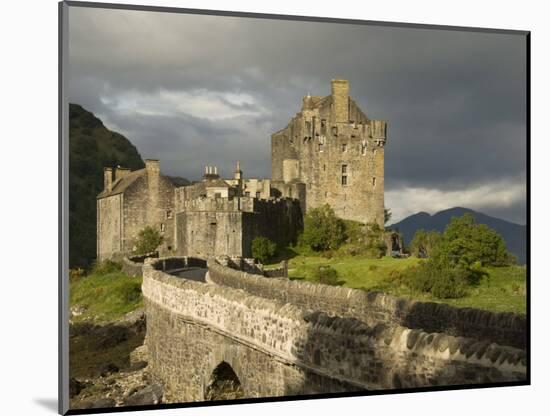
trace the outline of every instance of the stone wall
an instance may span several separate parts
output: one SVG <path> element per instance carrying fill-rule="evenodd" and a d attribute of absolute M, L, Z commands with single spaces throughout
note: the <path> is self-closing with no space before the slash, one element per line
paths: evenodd
<path fill-rule="evenodd" d="M 323 312 L 311 312 L 291 304 L 255 296 L 241 290 L 178 279 L 156 270 L 148 263 L 144 268 L 143 292 L 146 303 L 147 325 L 147 344 L 150 355 L 149 361 L 153 374 L 165 382 L 169 397 L 182 401 L 204 400 L 204 393 L 215 367 L 225 360 L 234 369 L 248 397 L 266 397 L 284 395 L 414 387 L 481 383 L 525 380 L 526 357 L 523 351 L 486 342 L 440 334 L 430 334 L 396 325 L 377 324 L 369 325 L 356 319 L 330 316 Z"/>
<path fill-rule="evenodd" d="M 497 313 L 468 308 L 457 308 L 444 304 L 429 302 L 421 302 L 394 297 L 386 294 L 346 288 L 285 279 L 268 279 L 219 265 L 214 260 L 208 264 L 211 281 L 221 285 L 245 290 L 254 295 L 291 303 L 312 310 L 320 310 L 346 317 L 353 317 L 371 324 L 382 322 L 389 322 L 411 328 L 420 329 L 430 332 L 441 332 L 457 336 L 469 337 L 521 348 L 525 348 L 527 338 L 525 317 L 511 313 Z"/>
<path fill-rule="evenodd" d="M 142 272 L 143 262 L 140 262 L 134 261 L 126 257 L 123 257 L 122 262 L 122 271 L 128 275 L 132 277 L 138 277 L 142 276 Z"/>
<path fill-rule="evenodd" d="M 294 199 L 284 198 L 265 200 L 261 200 L 253 198 L 242 197 L 240 198 L 203 198 L 189 201 L 178 199 L 177 206 L 178 211 L 176 215 L 176 254 L 180 255 L 206 258 L 210 256 L 251 257 L 252 253 L 251 249 L 252 241 L 259 236 L 264 236 L 276 242 L 282 247 L 296 241 L 297 235 L 303 228 L 302 214 L 299 201 Z M 180 198 L 180 191 L 176 197 Z"/>
<path fill-rule="evenodd" d="M 98 260 L 101 261 L 115 257 L 120 256 L 123 250 L 122 245 L 122 229 L 123 225 L 122 210 L 122 195 L 118 194 L 97 200 L 97 252 Z"/>
<path fill-rule="evenodd" d="M 174 226 L 174 186 L 168 179 L 161 175 L 157 177 L 158 171 L 154 171 L 140 177 L 124 192 L 124 208 L 123 212 L 124 220 L 124 233 L 123 242 L 124 252 L 130 254 L 132 253 L 138 233 L 146 226 L 150 226 L 160 231 L 163 235 L 164 239 L 163 243 L 159 248 L 159 253 L 164 254 L 171 252 L 174 247 L 174 238 L 173 234 Z"/>

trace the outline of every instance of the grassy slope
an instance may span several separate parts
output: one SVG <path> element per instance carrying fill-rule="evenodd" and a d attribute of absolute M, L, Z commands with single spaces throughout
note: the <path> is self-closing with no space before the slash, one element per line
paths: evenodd
<path fill-rule="evenodd" d="M 397 259 L 386 257 L 379 259 L 370 259 L 359 256 L 337 257 L 329 259 L 311 254 L 300 254 L 289 260 L 289 276 L 292 278 L 312 280 L 313 271 L 321 265 L 329 265 L 338 271 L 340 279 L 345 287 L 358 288 L 369 290 L 378 290 L 401 296 L 428 301 L 443 302 L 462 307 L 472 307 L 497 311 L 508 311 L 525 314 L 525 285 L 526 271 L 524 267 L 516 266 L 497 268 L 488 268 L 490 279 L 484 279 L 479 286 L 471 289 L 468 296 L 458 299 L 438 299 L 426 294 L 412 292 L 404 286 L 398 286 L 392 282 L 390 275 L 394 270 L 403 270 L 419 262 L 417 258 Z"/>
<path fill-rule="evenodd" d="M 120 318 L 127 313 L 132 311 L 142 306 L 143 302 L 141 291 L 141 287 L 142 279 L 137 277 L 131 277 L 121 272 L 116 272 L 102 275 L 98 274 L 92 274 L 70 283 L 70 304 L 71 308 L 80 307 L 85 310 L 81 315 L 72 317 L 72 320 L 76 322 L 89 321 L 100 324 L 114 321 Z"/>

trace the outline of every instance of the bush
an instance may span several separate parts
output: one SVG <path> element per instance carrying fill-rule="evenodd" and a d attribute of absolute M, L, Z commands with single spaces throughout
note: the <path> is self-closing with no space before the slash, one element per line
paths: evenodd
<path fill-rule="evenodd" d="M 407 269 L 404 273 L 402 282 L 410 288 L 415 291 L 432 294 L 435 297 L 443 299 L 448 298 L 459 298 L 466 295 L 469 282 L 469 274 L 467 270 L 460 268 L 454 268 L 437 265 L 433 262 L 426 261 L 419 266 Z"/>
<path fill-rule="evenodd" d="M 304 245 L 309 246 L 312 250 L 317 251 L 335 250 L 346 240 L 345 226 L 344 221 L 337 217 L 331 207 L 327 204 L 307 212 L 304 221 L 304 230 L 300 238 L 300 243 Z"/>
<path fill-rule="evenodd" d="M 106 260 L 94 263 L 92 269 L 92 274 L 104 275 L 112 273 L 119 272 L 122 270 L 122 264 L 111 260 Z"/>
<path fill-rule="evenodd" d="M 365 248 L 365 252 L 367 257 L 372 258 L 380 258 L 384 256 L 386 252 L 387 247 L 384 238 L 384 230 L 379 227 L 375 222 L 374 224 L 367 224 L 366 237 L 367 240 Z"/>
<path fill-rule="evenodd" d="M 430 257 L 434 249 L 437 245 L 441 238 L 441 235 L 436 231 L 427 231 L 427 232 L 422 229 L 417 230 L 413 238 L 410 243 L 410 253 L 417 257 L 422 258 Z"/>
<path fill-rule="evenodd" d="M 276 254 L 277 247 L 275 243 L 269 239 L 265 237 L 256 237 L 252 242 L 252 253 L 253 257 L 260 261 L 262 263 L 271 258 Z"/>
<path fill-rule="evenodd" d="M 79 280 L 86 275 L 84 269 L 80 268 L 69 269 L 69 280 L 70 282 L 74 282 Z"/>
<path fill-rule="evenodd" d="M 313 278 L 317 282 L 322 284 L 331 285 L 339 285 L 338 277 L 338 273 L 335 269 L 330 266 L 319 266 L 314 272 Z"/>
<path fill-rule="evenodd" d="M 138 255 L 143 255 L 155 252 L 162 243 L 164 239 L 159 231 L 149 226 L 147 226 L 138 232 L 138 237 L 135 242 L 135 246 L 136 248 L 135 253 Z"/>

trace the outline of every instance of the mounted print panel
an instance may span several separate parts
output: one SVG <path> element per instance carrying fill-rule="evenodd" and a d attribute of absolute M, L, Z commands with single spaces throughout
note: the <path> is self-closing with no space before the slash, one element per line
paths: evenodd
<path fill-rule="evenodd" d="M 350 396 L 529 384 L 529 331 L 528 102 L 529 32 L 131 6 L 69 2 L 60 2 L 61 128 L 63 246 L 60 312 L 60 413 L 79 413 Z"/>

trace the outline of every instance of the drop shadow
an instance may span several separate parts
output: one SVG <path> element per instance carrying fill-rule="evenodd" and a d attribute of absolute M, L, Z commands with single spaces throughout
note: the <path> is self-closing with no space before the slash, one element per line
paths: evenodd
<path fill-rule="evenodd" d="M 58 408 L 58 402 L 57 398 L 34 398 L 33 401 L 37 404 L 49 411 L 53 413 L 57 414 Z"/>

